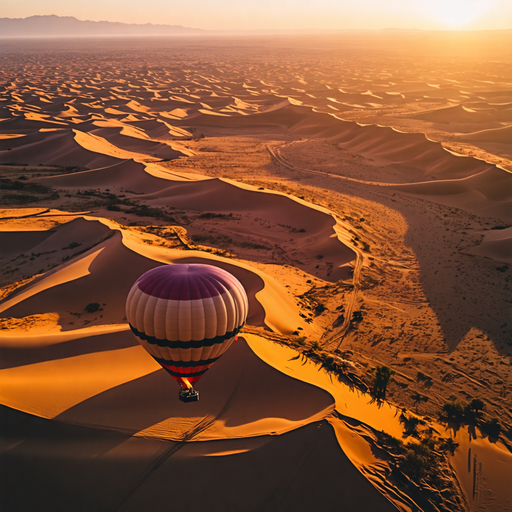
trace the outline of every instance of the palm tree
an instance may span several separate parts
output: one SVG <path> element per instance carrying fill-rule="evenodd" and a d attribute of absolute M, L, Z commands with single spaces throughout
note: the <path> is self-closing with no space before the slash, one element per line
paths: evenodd
<path fill-rule="evenodd" d="M 375 378 L 373 388 L 373 394 L 376 398 L 381 399 L 385 399 L 385 397 L 387 386 L 391 377 L 395 372 L 394 370 L 386 366 L 382 365 L 378 365 L 375 369 Z"/>

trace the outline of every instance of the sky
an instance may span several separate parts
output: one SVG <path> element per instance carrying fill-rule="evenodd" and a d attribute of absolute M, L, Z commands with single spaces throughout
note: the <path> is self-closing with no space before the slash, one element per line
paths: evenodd
<path fill-rule="evenodd" d="M 411 28 L 431 30 L 481 30 L 512 29 L 512 0 L 196 0 L 190 1 L 176 0 L 0 0 L 0 17 L 23 18 L 34 15 L 47 15 L 72 16 L 83 20 L 180 25 L 195 28 L 224 30 L 257 29 L 356 29 Z"/>

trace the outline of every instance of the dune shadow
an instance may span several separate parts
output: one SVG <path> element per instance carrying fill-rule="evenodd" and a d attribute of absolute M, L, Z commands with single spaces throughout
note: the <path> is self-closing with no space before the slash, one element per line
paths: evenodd
<path fill-rule="evenodd" d="M 406 194 L 380 189 L 378 193 L 378 201 L 387 207 L 397 211 L 403 216 L 408 226 L 405 236 L 405 243 L 413 252 L 419 264 L 419 283 L 413 286 L 420 286 L 428 304 L 435 314 L 445 342 L 450 351 L 454 351 L 472 328 L 480 331 L 476 338 L 488 337 L 502 354 L 510 354 L 509 340 L 512 335 L 510 316 L 509 293 L 504 283 L 512 274 L 512 269 L 508 269 L 504 272 L 498 271 L 499 263 L 488 258 L 466 254 L 461 249 L 467 245 L 464 229 L 476 229 L 468 225 L 478 222 L 478 226 L 490 228 L 491 224 L 487 227 L 487 218 L 478 218 L 457 208 L 439 205 L 416 197 L 410 198 Z M 389 290 L 399 297 L 400 289 Z M 431 326 L 425 323 L 425 333 Z M 355 195 L 364 195 L 355 191 Z"/>
<path fill-rule="evenodd" d="M 427 299 L 438 320 L 446 342 L 450 350 L 454 350 L 471 329 L 475 328 L 489 337 L 499 351 L 509 354 L 510 350 L 505 344 L 510 331 L 510 325 L 507 331 L 504 327 L 510 317 L 510 308 L 506 306 L 507 299 L 503 280 L 506 276 L 496 270 L 498 264 L 490 259 L 464 254 L 458 250 L 457 243 L 445 231 L 455 229 L 454 220 L 437 222 L 436 229 L 425 229 L 424 219 L 420 219 L 408 209 L 397 207 L 406 218 L 409 228 L 405 238 L 406 243 L 414 250 L 420 264 L 420 281 Z M 398 200 L 394 205 L 400 205 Z M 512 275 L 512 269 L 507 273 Z"/>
<path fill-rule="evenodd" d="M 213 426 L 218 420 L 221 427 L 231 429 L 243 428 L 261 420 L 273 422 L 302 422 L 332 407 L 334 402 L 330 394 L 313 386 L 282 374 L 259 359 L 250 349 L 244 340 L 240 338 L 204 376 L 197 385 L 200 396 L 199 402 L 185 403 L 178 400 L 179 386 L 163 369 L 115 387 L 79 403 L 57 416 L 56 420 L 80 425 L 100 426 L 128 433 L 136 433 L 150 428 L 164 437 L 176 439 L 202 418 L 210 418 Z M 256 432 L 260 430 L 271 427 L 254 427 Z"/>
<path fill-rule="evenodd" d="M 163 443 L 151 440 L 130 438 L 126 433 L 67 424 L 59 421 L 44 419 L 0 405 L 2 457 L 0 468 L 0 504 L 3 511 L 22 512 L 29 510 L 46 510 L 87 512 L 91 510 L 103 510 L 106 502 L 150 461 L 162 448 Z"/>
<path fill-rule="evenodd" d="M 61 359 L 93 353 L 121 349 L 139 345 L 129 329 L 124 331 L 107 333 L 90 336 L 85 336 L 80 338 L 42 347 L 24 347 L 20 348 L 10 347 L 0 347 L 0 369 L 4 369 Z"/>

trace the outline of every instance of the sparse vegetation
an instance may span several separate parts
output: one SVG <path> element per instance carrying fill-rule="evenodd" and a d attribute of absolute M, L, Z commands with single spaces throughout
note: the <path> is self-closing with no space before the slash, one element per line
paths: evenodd
<path fill-rule="evenodd" d="M 28 182 L 25 177 L 20 177 L 23 179 L 13 180 L 6 178 L 0 179 L 0 198 L 3 204 L 11 204 L 37 202 L 43 200 L 52 200 L 60 198 L 58 192 L 49 187 L 35 183 Z"/>
<path fill-rule="evenodd" d="M 304 233 L 307 231 L 303 228 L 295 228 L 289 225 L 281 224 L 278 223 L 277 225 L 286 228 L 291 233 Z"/>
<path fill-rule="evenodd" d="M 434 436 L 431 428 L 427 428 L 417 434 L 417 440 L 412 441 L 405 444 L 400 440 L 382 431 L 377 433 L 378 446 L 386 451 L 390 458 L 391 478 L 393 483 L 404 490 L 414 488 L 417 495 L 432 503 L 434 498 L 437 506 L 432 510 L 462 510 L 459 493 L 454 483 L 453 472 L 447 460 L 447 453 L 453 454 L 459 445 L 450 438 L 446 438 Z M 437 496 L 431 493 L 434 489 L 438 490 Z"/>
<path fill-rule="evenodd" d="M 482 418 L 485 405 L 482 400 L 475 398 L 468 403 L 456 399 L 451 397 L 442 407 L 441 419 L 448 422 L 463 424 L 476 424 L 478 420 Z"/>
<path fill-rule="evenodd" d="M 469 402 L 458 400 L 452 396 L 442 407 L 440 416 L 440 420 L 458 425 L 478 426 L 481 432 L 487 435 L 491 438 L 498 439 L 501 433 L 502 428 L 497 417 L 487 418 L 484 417 L 485 403 L 480 399 L 474 398 Z"/>
<path fill-rule="evenodd" d="M 101 307 L 99 303 L 90 303 L 86 305 L 85 310 L 88 313 L 94 313 L 101 310 Z"/>
<path fill-rule="evenodd" d="M 82 245 L 81 243 L 76 242 L 72 242 L 67 246 L 62 248 L 62 250 L 64 250 L 73 249 Z"/>
<path fill-rule="evenodd" d="M 163 220 L 170 222 L 175 222 L 176 220 L 174 217 L 166 213 L 163 209 L 150 207 L 146 205 L 140 205 L 138 204 L 125 211 L 129 213 L 136 215 L 140 217 L 150 217 Z"/>
<path fill-rule="evenodd" d="M 199 215 L 197 219 L 206 219 L 208 220 L 212 219 L 233 220 L 238 219 L 241 217 L 238 215 L 234 215 L 233 213 L 227 214 L 214 213 L 210 212 L 206 212 Z"/>

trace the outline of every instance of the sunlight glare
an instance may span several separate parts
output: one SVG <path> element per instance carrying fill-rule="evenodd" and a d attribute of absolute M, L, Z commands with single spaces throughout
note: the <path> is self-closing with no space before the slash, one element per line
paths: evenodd
<path fill-rule="evenodd" d="M 433 16 L 445 25 L 449 27 L 456 28 L 468 25 L 475 21 L 487 11 L 491 2 L 484 0 L 436 0 L 430 3 L 428 8 Z"/>

